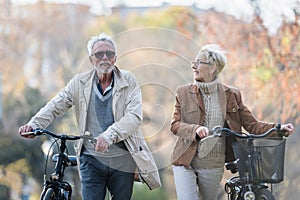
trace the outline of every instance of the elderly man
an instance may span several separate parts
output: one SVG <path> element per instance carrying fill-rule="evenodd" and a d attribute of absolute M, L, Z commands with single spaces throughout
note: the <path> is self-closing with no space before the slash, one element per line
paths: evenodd
<path fill-rule="evenodd" d="M 137 168 L 142 181 L 146 182 L 150 189 L 154 189 L 160 187 L 160 181 L 158 171 L 151 153 L 145 142 L 140 128 L 142 120 L 142 101 L 141 92 L 137 81 L 133 74 L 127 71 L 118 69 L 115 64 L 117 58 L 115 42 L 110 37 L 105 34 L 101 34 L 100 36 L 92 37 L 87 45 L 90 63 L 95 67 L 92 70 L 79 74 L 72 78 L 65 88 L 64 88 L 51 100 L 25 125 L 19 128 L 19 133 L 28 132 L 35 128 L 45 128 L 57 117 L 62 115 L 70 108 L 74 106 L 79 133 L 82 135 L 88 133 L 92 134 L 97 140 L 95 146 L 87 141 L 80 140 L 75 146 L 79 163 L 80 172 L 80 176 L 82 184 L 82 198 L 85 200 L 100 200 L 105 198 L 107 188 L 114 200 L 122 200 L 131 199 L 133 189 L 134 175 Z"/>

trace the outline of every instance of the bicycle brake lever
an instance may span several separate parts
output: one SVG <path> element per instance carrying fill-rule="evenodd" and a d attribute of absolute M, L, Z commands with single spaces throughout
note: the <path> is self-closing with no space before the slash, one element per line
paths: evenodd
<path fill-rule="evenodd" d="M 86 131 L 84 135 L 81 137 L 84 139 L 91 143 L 91 144 L 95 146 L 97 142 L 97 139 L 93 137 L 91 133 L 88 131 Z"/>
<path fill-rule="evenodd" d="M 279 130 L 277 133 L 279 137 L 288 137 L 289 135 L 289 133 L 288 135 L 286 131 Z"/>

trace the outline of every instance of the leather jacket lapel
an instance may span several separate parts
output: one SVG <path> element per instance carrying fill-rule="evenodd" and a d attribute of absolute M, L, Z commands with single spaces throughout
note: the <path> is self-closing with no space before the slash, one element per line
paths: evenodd
<path fill-rule="evenodd" d="M 191 85 L 191 88 L 190 93 L 193 94 L 192 97 L 195 102 L 196 103 L 198 104 L 202 113 L 205 113 L 205 110 L 203 100 L 199 89 L 196 84 L 192 84 L 194 85 Z"/>
<path fill-rule="evenodd" d="M 221 108 L 223 116 L 223 119 L 226 119 L 226 115 L 227 101 L 225 89 L 222 84 L 218 84 L 218 88 L 219 98 Z"/>

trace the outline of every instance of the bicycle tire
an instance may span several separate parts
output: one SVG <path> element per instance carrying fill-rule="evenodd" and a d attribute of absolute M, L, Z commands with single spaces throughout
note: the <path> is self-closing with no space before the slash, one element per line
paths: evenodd
<path fill-rule="evenodd" d="M 42 200 L 56 200 L 57 198 L 57 197 L 53 188 L 48 188 L 44 195 L 41 199 Z"/>
<path fill-rule="evenodd" d="M 270 190 L 269 190 L 266 188 L 262 188 L 258 190 L 255 193 L 255 200 L 275 200 L 274 196 L 273 195 Z"/>

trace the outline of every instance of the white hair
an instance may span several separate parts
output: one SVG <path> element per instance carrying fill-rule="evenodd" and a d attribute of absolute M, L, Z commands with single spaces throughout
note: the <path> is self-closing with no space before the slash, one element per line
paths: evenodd
<path fill-rule="evenodd" d="M 109 36 L 104 33 L 102 33 L 98 36 L 92 36 L 90 40 L 89 40 L 87 44 L 87 48 L 89 55 L 92 55 L 92 51 L 95 44 L 96 43 L 99 41 L 106 41 L 112 44 L 113 47 L 116 52 L 116 45 L 115 43 L 110 36 Z"/>
<path fill-rule="evenodd" d="M 205 54 L 208 59 L 210 63 L 215 63 L 217 67 L 219 73 L 220 72 L 221 72 L 225 66 L 227 61 L 226 52 L 219 46 L 221 45 L 215 44 L 209 44 L 202 46 L 198 54 L 199 56 L 199 53 L 205 53 Z"/>

